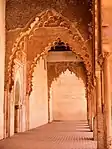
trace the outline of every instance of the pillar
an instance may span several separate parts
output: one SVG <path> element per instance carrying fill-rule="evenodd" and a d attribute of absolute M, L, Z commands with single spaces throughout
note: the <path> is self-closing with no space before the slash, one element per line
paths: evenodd
<path fill-rule="evenodd" d="M 104 62 L 103 73 L 104 89 L 104 122 L 105 130 L 104 128 L 105 132 L 105 149 L 109 149 L 111 144 L 111 132 L 112 134 L 111 129 L 111 88 L 110 84 L 111 80 L 110 77 L 110 73 L 109 58 L 109 54 L 108 52 L 104 53 L 106 54 L 104 58 Z"/>
<path fill-rule="evenodd" d="M 93 119 L 93 137 L 96 142 L 97 140 L 97 116 L 95 115 Z"/>
<path fill-rule="evenodd" d="M 87 118 L 89 124 L 89 106 L 88 95 L 87 97 Z"/>
<path fill-rule="evenodd" d="M 18 133 L 20 130 L 20 109 L 19 105 L 16 105 L 15 108 L 15 125 L 14 123 L 15 127 L 14 125 L 15 129 L 15 133 Z"/>
<path fill-rule="evenodd" d="M 7 112 L 8 106 L 7 108 L 8 98 L 8 94 L 7 90 L 5 90 L 4 95 L 4 138 L 8 137 L 7 136 L 6 132 L 7 132 L 6 128 L 7 124 Z"/>
<path fill-rule="evenodd" d="M 89 86 L 87 96 L 88 99 L 87 102 L 87 109 L 88 111 L 87 110 L 88 116 L 88 122 L 91 132 L 92 130 L 92 101 L 91 88 Z"/>
<path fill-rule="evenodd" d="M 50 123 L 50 90 L 48 86 L 48 123 Z"/>
<path fill-rule="evenodd" d="M 7 109 L 8 115 L 7 128 L 7 137 L 11 137 L 10 136 L 11 131 L 10 133 L 10 126 L 11 128 L 10 123 L 10 119 L 11 121 L 10 116 L 10 111 L 11 113 L 10 109 L 11 105 L 10 106 L 11 102 L 10 103 L 11 99 L 11 92 L 8 92 L 8 104 L 7 102 L 8 106 L 8 111 Z"/>
<path fill-rule="evenodd" d="M 90 107 L 88 107 L 89 111 L 88 110 L 89 113 L 89 123 L 88 121 L 91 132 L 92 130 L 92 99 L 89 98 L 88 102 L 89 102 L 88 106 Z"/>
<path fill-rule="evenodd" d="M 5 0 L 0 0 L 0 139 L 3 139 L 4 133 L 4 115 L 3 111 L 4 99 L 4 76 L 5 60 Z"/>
<path fill-rule="evenodd" d="M 102 74 L 101 70 L 98 70 L 96 73 L 96 106 L 97 120 L 97 149 L 105 149 L 104 142 L 104 120 L 102 106 L 102 95 L 101 80 L 101 75 L 102 77 L 101 72 Z"/>
<path fill-rule="evenodd" d="M 51 89 L 48 84 L 48 123 L 51 123 L 53 121 L 52 114 L 52 98 Z"/>
<path fill-rule="evenodd" d="M 29 130 L 29 94 L 27 92 L 26 99 L 26 130 Z"/>
<path fill-rule="evenodd" d="M 97 140 L 97 121 L 96 108 L 96 84 L 95 84 L 93 92 L 93 115 L 94 113 L 93 118 L 93 137 L 96 142 Z"/>

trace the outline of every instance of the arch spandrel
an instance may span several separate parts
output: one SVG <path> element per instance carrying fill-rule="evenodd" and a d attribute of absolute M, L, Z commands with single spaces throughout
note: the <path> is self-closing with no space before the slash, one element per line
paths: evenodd
<path fill-rule="evenodd" d="M 15 53 L 21 49 L 21 43 L 27 36 L 27 40 L 25 40 L 24 44 L 27 44 L 26 50 L 25 50 L 27 53 L 27 60 L 30 61 L 30 71 L 28 71 L 28 80 L 30 80 L 32 76 L 33 70 L 39 57 L 42 55 L 46 54 L 49 51 L 52 44 L 57 38 L 61 38 L 64 42 L 68 42 L 68 44 L 72 47 L 72 51 L 79 55 L 82 58 L 86 68 L 87 72 L 87 74 L 91 76 L 92 70 L 92 57 L 88 47 L 87 46 L 87 42 L 85 41 L 84 40 L 80 33 L 77 29 L 75 25 L 61 15 L 56 12 L 57 11 L 51 10 L 47 10 L 37 16 L 33 22 L 31 23 L 30 28 L 25 29 L 25 31 L 21 33 L 14 44 L 12 51 L 12 54 L 10 58 L 11 63 L 9 68 L 11 69 L 13 69 L 13 67 L 12 63 L 15 57 Z M 46 49 L 47 46 L 47 51 Z M 50 47 L 49 45 L 50 43 Z"/>

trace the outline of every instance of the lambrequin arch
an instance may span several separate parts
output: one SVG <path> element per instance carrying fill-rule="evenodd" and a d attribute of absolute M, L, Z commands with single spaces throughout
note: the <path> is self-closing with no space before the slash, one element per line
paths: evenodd
<path fill-rule="evenodd" d="M 66 62 L 58 62 L 54 63 L 50 62 L 50 64 L 49 62 L 47 67 L 48 71 L 48 88 L 50 89 L 53 82 L 54 81 L 58 78 L 59 78 L 60 75 L 64 73 L 65 73 L 66 70 L 68 70 L 72 73 L 73 73 L 78 77 L 76 78 L 80 78 L 83 82 L 86 88 L 86 75 L 85 68 L 83 64 L 83 63 Z"/>
<path fill-rule="evenodd" d="M 73 23 L 63 16 L 52 9 L 44 11 L 36 16 L 34 21 L 29 23 L 20 34 L 13 46 L 8 67 L 8 74 L 12 73 L 13 75 L 14 61 L 16 53 L 17 52 L 22 50 L 27 53 L 28 66 L 27 75 L 27 92 L 31 94 L 32 86 L 32 82 L 31 84 L 32 78 L 32 74 L 39 58 L 47 54 L 53 45 L 54 41 L 58 38 L 59 38 L 64 42 L 69 44 L 71 48 L 72 52 L 73 52 L 81 57 L 85 65 L 86 70 L 87 74 L 87 81 L 88 87 L 91 83 L 92 75 L 92 58 L 88 44 L 88 42 L 84 40 L 74 23 Z M 13 85 L 13 77 L 9 77 L 9 81 L 11 79 L 9 83 L 11 89 Z"/>

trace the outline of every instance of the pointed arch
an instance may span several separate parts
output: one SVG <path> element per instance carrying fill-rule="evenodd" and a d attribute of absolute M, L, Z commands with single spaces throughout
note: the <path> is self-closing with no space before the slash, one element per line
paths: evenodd
<path fill-rule="evenodd" d="M 7 82 L 11 85 L 10 89 L 13 85 L 13 72 L 14 60 L 18 51 L 24 50 L 27 53 L 28 67 L 27 73 L 28 71 L 27 78 L 29 83 L 28 84 L 28 92 L 31 92 L 31 85 L 32 87 L 31 80 L 33 71 L 35 66 L 37 62 L 40 57 L 47 54 L 55 40 L 59 37 L 62 41 L 67 42 L 72 47 L 72 51 L 77 54 L 82 58 L 86 68 L 87 74 L 89 78 L 88 80 L 91 80 L 92 74 L 91 76 L 92 70 L 92 59 L 90 51 L 88 45 L 88 41 L 84 41 L 84 40 L 74 23 L 70 22 L 67 18 L 63 17 L 63 16 L 52 9 L 44 11 L 42 13 L 37 15 L 35 19 L 30 25 L 30 27 L 26 27 L 23 32 L 21 32 L 19 37 L 17 38 L 15 43 L 14 44 L 12 49 L 12 53 L 10 57 L 10 60 L 8 66 L 8 74 L 9 82 Z"/>
<path fill-rule="evenodd" d="M 83 63 L 68 62 L 58 62 L 52 63 L 51 61 L 48 65 L 48 87 L 50 88 L 52 84 L 52 82 L 56 79 L 63 73 L 68 69 L 71 73 L 75 73 L 75 74 L 79 79 L 80 77 L 85 85 L 86 87 L 86 75 L 85 68 L 83 64 Z"/>

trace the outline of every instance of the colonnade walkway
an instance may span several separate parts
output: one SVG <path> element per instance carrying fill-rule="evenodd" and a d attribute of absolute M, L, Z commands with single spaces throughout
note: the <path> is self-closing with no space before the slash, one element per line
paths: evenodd
<path fill-rule="evenodd" d="M 94 140 L 93 142 L 93 133 L 91 132 L 90 131 L 89 127 L 86 121 L 56 121 L 51 123 L 50 123 L 32 130 L 28 131 L 24 133 L 19 133 L 10 138 L 3 140 L 0 141 L 0 149 L 96 149 L 97 144 Z"/>

